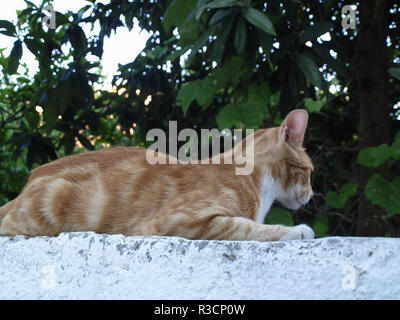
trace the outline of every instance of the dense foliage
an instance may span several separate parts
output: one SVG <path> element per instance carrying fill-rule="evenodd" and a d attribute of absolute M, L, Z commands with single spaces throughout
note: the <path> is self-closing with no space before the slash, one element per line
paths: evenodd
<path fill-rule="evenodd" d="M 141 1 L 116 0 L 106 4 L 92 0 L 78 12 L 56 13 L 56 29 L 42 27 L 43 7 L 52 2 L 44 0 L 40 8 L 26 0 L 26 9 L 19 12 L 18 26 L 4 20 L 0 21 L 0 36 L 16 38 L 11 53 L 7 58 L 0 50 L 0 61 L 3 76 L 0 80 L 0 204 L 16 197 L 26 181 L 30 169 L 45 162 L 73 153 L 117 145 L 148 145 L 145 139 L 147 131 L 152 128 L 168 128 L 168 120 L 178 120 L 178 128 L 257 128 L 278 125 L 286 113 L 295 108 L 305 108 L 311 113 L 305 148 L 313 158 L 315 169 L 311 182 L 317 195 L 308 205 L 291 215 L 284 209 L 275 207 L 265 222 L 291 224 L 305 221 L 313 226 L 318 236 L 333 235 L 399 235 L 400 195 L 399 161 L 400 157 L 399 110 L 400 105 L 399 6 L 396 1 L 364 0 L 357 4 L 357 29 L 343 29 L 341 12 L 347 1 L 335 0 L 320 1 L 302 0 L 281 1 L 221 0 L 167 0 Z M 113 80 L 113 90 L 105 90 L 99 73 L 104 39 L 121 28 L 132 29 L 135 21 L 151 34 L 143 52 L 131 63 L 121 65 Z M 27 74 L 27 66 L 18 65 L 24 50 L 32 51 L 39 63 L 39 70 L 32 79 Z M 97 35 L 88 37 L 81 27 L 88 24 L 101 27 Z"/>

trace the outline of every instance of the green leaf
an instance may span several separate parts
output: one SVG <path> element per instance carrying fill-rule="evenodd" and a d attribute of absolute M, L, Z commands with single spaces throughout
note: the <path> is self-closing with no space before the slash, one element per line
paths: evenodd
<path fill-rule="evenodd" d="M 197 41 L 202 33 L 203 28 L 200 28 L 198 22 L 194 20 L 192 20 L 179 29 L 179 38 L 176 44 L 179 48 L 180 47 L 183 53 L 187 51 L 190 47 L 192 45 Z M 167 40 L 164 44 L 164 46 L 168 46 L 168 41 L 172 41 L 170 42 L 173 43 L 177 40 L 177 36 L 175 36 Z M 211 28 L 206 28 L 205 33 L 210 29 L 214 27 L 214 26 L 209 27 Z"/>
<path fill-rule="evenodd" d="M 396 159 L 400 159 L 400 139 L 396 139 L 393 143 L 391 147 L 391 157 L 395 158 Z M 398 136 L 400 136 L 399 134 Z"/>
<path fill-rule="evenodd" d="M 0 33 L 8 36 L 15 37 L 17 36 L 15 26 L 10 22 L 6 20 L 0 20 Z"/>
<path fill-rule="evenodd" d="M 307 41 L 311 41 L 316 39 L 320 36 L 330 31 L 330 30 L 333 26 L 333 23 L 325 21 L 321 21 L 323 22 L 319 22 L 312 26 L 304 30 L 302 34 L 301 34 L 299 38 L 299 42 L 302 44 L 306 43 Z"/>
<path fill-rule="evenodd" d="M 234 56 L 226 63 L 223 66 L 212 71 L 211 76 L 217 80 L 217 85 L 221 88 L 225 88 L 227 83 L 235 83 L 239 81 L 244 71 L 245 64 L 242 58 L 238 57 L 239 56 Z"/>
<path fill-rule="evenodd" d="M 233 9 L 231 8 L 229 9 L 223 9 L 217 10 L 211 18 L 210 17 L 209 24 L 210 26 L 215 24 L 220 21 L 227 16 L 232 13 L 233 13 Z"/>
<path fill-rule="evenodd" d="M 244 7 L 247 5 L 242 2 L 237 0 L 216 0 L 210 1 L 204 0 L 200 0 L 197 5 L 195 17 L 197 18 L 195 19 L 199 19 L 204 10 L 208 8 L 212 9 L 223 8 L 231 7 L 236 6 Z"/>
<path fill-rule="evenodd" d="M 325 44 L 314 43 L 312 49 L 312 51 L 316 53 L 316 54 L 323 62 L 327 64 L 328 67 L 332 69 L 339 75 L 345 79 L 348 80 L 350 76 L 348 70 L 343 62 L 333 58 L 330 52 L 330 48 Z"/>
<path fill-rule="evenodd" d="M 383 163 L 390 158 L 400 159 L 400 132 L 395 137 L 394 141 L 390 147 L 386 144 L 382 144 L 378 146 L 365 148 L 358 153 L 357 162 L 362 165 L 368 167 L 377 167 Z"/>
<path fill-rule="evenodd" d="M 394 140 L 396 141 L 400 141 L 400 131 L 398 131 L 395 136 Z"/>
<path fill-rule="evenodd" d="M 188 110 L 190 105 L 195 99 L 192 94 L 192 87 L 191 83 L 185 83 L 187 84 L 183 84 L 181 88 L 179 89 L 178 94 L 176 100 L 177 104 L 180 105 L 185 116 Z"/>
<path fill-rule="evenodd" d="M 347 183 L 343 185 L 340 191 L 342 196 L 346 197 L 348 198 L 356 195 L 357 193 L 357 185 L 352 183 Z"/>
<path fill-rule="evenodd" d="M 400 213 L 400 177 L 396 177 L 393 181 L 389 182 L 382 178 L 379 174 L 374 174 L 369 180 L 367 184 L 365 189 L 365 193 L 367 197 L 373 204 L 378 205 L 386 209 L 389 218 L 390 217 Z"/>
<path fill-rule="evenodd" d="M 54 145 L 51 139 L 48 138 L 41 135 L 35 135 L 33 139 L 35 142 L 38 153 L 41 160 L 44 163 L 48 162 L 48 159 L 53 160 L 57 159 L 57 154 L 56 154 Z"/>
<path fill-rule="evenodd" d="M 314 85 L 321 89 L 322 85 L 322 78 L 318 67 L 312 59 L 305 55 L 300 53 L 299 52 L 296 56 L 296 60 L 298 64 L 298 65 L 303 72 L 307 79 L 311 81 Z"/>
<path fill-rule="evenodd" d="M 28 0 L 24 0 L 27 5 L 31 8 L 38 8 L 34 3 Z"/>
<path fill-rule="evenodd" d="M 203 111 L 209 106 L 213 99 L 217 89 L 213 79 L 209 77 L 207 78 L 190 82 L 183 85 L 180 89 L 178 93 L 177 100 L 177 104 L 180 105 L 185 116 L 191 103 L 196 100 L 201 107 L 202 111 Z"/>
<path fill-rule="evenodd" d="M 78 57 L 83 55 L 86 52 L 87 48 L 87 39 L 85 34 L 81 27 L 77 25 L 72 25 L 68 30 L 68 34 L 72 47 L 74 48 L 74 52 Z"/>
<path fill-rule="evenodd" d="M 234 45 L 236 50 L 239 54 L 243 54 L 245 52 L 247 40 L 247 30 L 246 21 L 240 16 L 237 21 L 235 34 L 234 39 Z"/>
<path fill-rule="evenodd" d="M 76 94 L 73 90 L 71 86 L 71 82 L 67 80 L 65 80 L 60 82 L 58 87 L 56 88 L 56 92 L 58 99 L 58 111 L 61 115 L 62 114 L 66 111 L 73 98 Z"/>
<path fill-rule="evenodd" d="M 34 140 L 32 139 L 29 144 L 28 149 L 27 156 L 26 160 L 28 169 L 30 170 L 39 157 L 38 149 L 36 144 Z"/>
<path fill-rule="evenodd" d="M 213 99 L 216 91 L 216 88 L 214 82 L 211 78 L 206 78 L 202 80 L 197 80 L 196 83 L 197 86 L 195 90 L 197 103 L 201 106 L 202 111 L 203 111 L 209 106 Z"/>
<path fill-rule="evenodd" d="M 258 28 L 264 31 L 265 32 L 273 35 L 276 36 L 276 32 L 272 23 L 270 19 L 262 12 L 253 8 L 248 8 L 244 10 L 243 15 L 249 22 Z"/>
<path fill-rule="evenodd" d="M 77 137 L 79 141 L 86 149 L 90 150 L 94 150 L 94 146 L 91 143 L 84 135 L 80 134 L 79 133 Z"/>
<path fill-rule="evenodd" d="M 390 147 L 386 144 L 383 144 L 376 147 L 369 147 L 364 149 L 360 151 L 357 158 L 357 162 L 362 165 L 368 167 L 377 167 L 383 163 L 392 156 L 392 151 Z"/>
<path fill-rule="evenodd" d="M 75 147 L 75 138 L 74 134 L 67 134 L 61 139 L 60 144 L 65 146 L 64 147 L 64 148 L 66 155 L 68 155 L 72 153 Z"/>
<path fill-rule="evenodd" d="M 156 46 L 153 51 L 149 50 L 146 51 L 147 56 L 152 59 L 157 60 L 159 59 L 168 52 L 168 47 L 166 47 Z"/>
<path fill-rule="evenodd" d="M 270 91 L 268 85 L 265 83 L 260 86 L 249 86 L 249 95 L 247 99 L 238 104 L 232 103 L 225 106 L 218 114 L 216 120 L 220 129 L 235 127 L 239 128 L 243 126 L 250 128 L 256 128 L 260 127 L 263 121 L 268 117 L 267 106 L 270 96 Z"/>
<path fill-rule="evenodd" d="M 313 222 L 313 230 L 316 238 L 317 237 L 324 237 L 328 235 L 329 225 L 328 217 L 319 213 L 316 216 L 316 217 Z"/>
<path fill-rule="evenodd" d="M 219 24 L 218 25 L 219 27 L 216 34 L 217 40 L 213 41 L 213 45 L 211 57 L 213 59 L 219 64 L 220 64 L 226 45 L 227 40 L 232 28 L 233 23 L 236 18 L 237 14 L 235 13 L 233 14 L 228 16 Z"/>
<path fill-rule="evenodd" d="M 237 0 L 214 0 L 209 2 L 204 6 L 207 8 L 222 8 L 226 7 L 239 6 L 243 7 L 246 5 L 242 2 Z"/>
<path fill-rule="evenodd" d="M 336 193 L 332 191 L 328 191 L 327 195 L 326 196 L 326 201 L 329 206 L 336 208 L 343 208 L 347 200 L 348 199 L 345 199 L 346 201 L 339 195 Z"/>
<path fill-rule="evenodd" d="M 291 215 L 290 212 L 284 209 L 277 207 L 273 207 L 275 208 L 271 208 L 264 221 L 265 224 L 279 224 L 289 226 L 293 226 L 293 220 Z"/>
<path fill-rule="evenodd" d="M 195 18 L 198 20 L 202 14 L 204 10 L 205 8 L 206 10 L 205 4 L 210 1 L 208 0 L 198 0 L 196 8 L 194 11 Z"/>
<path fill-rule="evenodd" d="M 243 114 L 245 114 L 245 110 L 238 105 L 236 105 L 232 103 L 231 103 L 227 105 L 222 109 L 221 109 L 216 118 L 217 123 L 219 128 L 222 129 L 226 128 L 230 128 L 233 126 L 240 128 L 240 121 L 244 121 Z"/>
<path fill-rule="evenodd" d="M 390 68 L 388 71 L 390 75 L 398 80 L 400 80 L 400 68 Z"/>
<path fill-rule="evenodd" d="M 165 14 L 162 22 L 164 30 L 168 31 L 171 26 L 179 26 L 185 23 L 190 13 L 195 9 L 198 0 L 174 0 L 170 5 L 167 10 Z"/>
<path fill-rule="evenodd" d="M 172 53 L 165 57 L 164 62 L 168 61 L 173 62 L 179 57 L 181 57 L 183 54 L 183 50 L 176 50 L 176 51 Z"/>
<path fill-rule="evenodd" d="M 42 45 L 41 42 L 36 39 L 25 39 L 24 41 L 27 47 L 35 56 L 39 57 L 40 55 L 40 50 L 42 49 Z"/>
<path fill-rule="evenodd" d="M 258 31 L 259 35 L 260 44 L 263 50 L 263 52 L 269 55 L 272 47 L 273 41 L 273 36 L 259 29 Z"/>
<path fill-rule="evenodd" d="M 39 114 L 35 111 L 28 111 L 24 113 L 24 116 L 27 122 L 28 122 L 29 127 L 33 132 L 37 127 L 39 123 L 40 119 L 40 118 Z"/>
<path fill-rule="evenodd" d="M 190 64 L 192 60 L 198 52 L 208 41 L 210 37 L 210 36 L 214 35 L 214 33 L 219 25 L 218 24 L 210 27 L 201 34 L 197 40 L 193 45 L 191 49 L 191 53 L 189 55 L 187 59 L 187 63 Z"/>
<path fill-rule="evenodd" d="M 57 11 L 55 12 L 56 16 L 56 21 L 57 27 L 61 25 L 62 25 L 66 24 L 70 22 L 67 17 L 63 14 Z"/>
<path fill-rule="evenodd" d="M 57 98 L 55 93 L 52 89 L 47 95 L 47 100 L 43 107 L 43 118 L 45 125 L 45 131 L 49 134 L 54 129 L 56 122 L 57 117 L 58 115 L 58 111 Z"/>
<path fill-rule="evenodd" d="M 323 99 L 314 101 L 312 98 L 306 98 L 305 101 L 305 106 L 308 111 L 312 113 L 313 112 L 319 112 L 324 105 L 326 104 L 327 100 L 327 99 L 324 95 Z"/>
<path fill-rule="evenodd" d="M 270 99 L 271 93 L 270 89 L 267 83 L 265 82 L 261 84 L 257 86 L 258 85 L 251 85 L 249 88 L 249 99 L 247 100 L 247 104 L 253 105 L 257 107 L 261 110 L 262 110 L 263 115 L 268 115 L 267 110 L 267 105 Z"/>
<path fill-rule="evenodd" d="M 357 185 L 350 183 L 345 183 L 341 188 L 339 194 L 335 192 L 331 191 L 328 192 L 326 196 L 326 203 L 330 206 L 336 208 L 342 208 L 346 205 L 347 201 L 350 197 L 355 196 L 357 193 Z"/>
<path fill-rule="evenodd" d="M 14 45 L 9 57 L 8 58 L 8 62 L 7 67 L 5 71 L 9 74 L 15 74 L 17 71 L 19 65 L 19 61 L 22 56 L 22 44 L 21 40 L 15 40 Z"/>

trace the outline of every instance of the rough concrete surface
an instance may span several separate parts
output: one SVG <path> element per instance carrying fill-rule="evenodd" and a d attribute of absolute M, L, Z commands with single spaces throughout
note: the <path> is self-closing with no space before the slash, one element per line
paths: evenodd
<path fill-rule="evenodd" d="M 105 235 L 87 232 L 83 233 L 65 233 L 55 237 L 0 237 L 0 299 L 400 299 L 400 239 L 388 238 L 346 238 L 334 237 L 311 240 L 300 240 L 283 242 L 227 241 L 194 241 L 176 237 L 127 237 L 120 235 Z"/>

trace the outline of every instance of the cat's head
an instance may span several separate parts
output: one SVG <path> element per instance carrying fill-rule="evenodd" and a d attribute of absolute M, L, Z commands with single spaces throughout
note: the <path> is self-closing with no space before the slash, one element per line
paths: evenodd
<path fill-rule="evenodd" d="M 279 127 L 265 130 L 266 139 L 263 139 L 264 151 L 260 156 L 266 160 L 269 173 L 276 182 L 281 185 L 281 189 L 276 200 L 289 209 L 297 209 L 306 204 L 313 197 L 313 193 L 311 185 L 311 173 L 313 169 L 313 165 L 303 146 L 304 135 L 307 127 L 308 117 L 307 111 L 302 109 L 296 109 L 289 113 Z M 268 144 L 264 144 L 267 139 Z"/>
<path fill-rule="evenodd" d="M 282 186 L 282 192 L 276 200 L 289 209 L 297 209 L 306 204 L 312 198 L 313 194 L 311 183 L 311 173 L 313 169 L 313 165 L 303 146 L 304 135 L 307 127 L 308 119 L 308 114 L 306 110 L 298 109 L 289 113 L 284 120 L 279 128 L 275 128 L 277 131 L 277 143 L 275 151 L 277 154 L 277 161 L 273 166 L 271 173 L 278 178 Z"/>

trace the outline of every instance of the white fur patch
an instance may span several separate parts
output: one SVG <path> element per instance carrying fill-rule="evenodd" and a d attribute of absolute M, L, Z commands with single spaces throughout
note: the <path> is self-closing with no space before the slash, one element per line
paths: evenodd
<path fill-rule="evenodd" d="M 256 218 L 256 222 L 260 223 L 262 224 L 274 200 L 283 193 L 280 183 L 274 179 L 269 175 L 265 175 L 262 181 L 260 192 L 260 206 Z"/>
<path fill-rule="evenodd" d="M 93 229 L 97 227 L 103 216 L 103 212 L 105 205 L 107 201 L 107 194 L 104 192 L 101 180 L 100 180 L 97 175 L 95 184 L 96 188 L 93 192 L 89 201 L 87 212 L 87 228 Z"/>
<path fill-rule="evenodd" d="M 314 233 L 312 229 L 308 226 L 304 224 L 302 224 L 290 228 L 290 231 L 282 237 L 281 236 L 280 240 L 290 240 L 309 239 L 313 239 L 314 237 Z"/>

